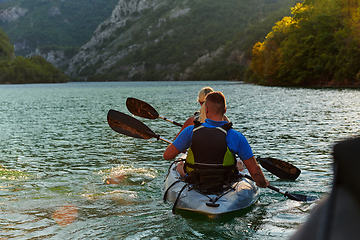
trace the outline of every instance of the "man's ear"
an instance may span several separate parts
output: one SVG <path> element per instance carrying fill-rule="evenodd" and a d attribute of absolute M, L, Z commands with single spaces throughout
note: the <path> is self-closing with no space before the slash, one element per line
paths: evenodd
<path fill-rule="evenodd" d="M 225 114 L 227 110 L 227 109 L 225 106 L 224 113 Z"/>

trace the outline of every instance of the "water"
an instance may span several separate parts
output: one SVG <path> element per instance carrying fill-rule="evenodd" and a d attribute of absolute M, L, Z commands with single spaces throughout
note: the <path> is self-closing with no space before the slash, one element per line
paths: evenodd
<path fill-rule="evenodd" d="M 287 239 L 307 218 L 310 211 L 317 203 L 302 203 L 286 199 L 282 195 L 268 189 L 263 189 L 259 200 L 252 211 L 244 215 L 234 216 L 219 222 L 206 221 L 172 214 L 170 205 L 163 203 L 161 190 L 166 172 L 170 162 L 162 159 L 162 154 L 167 144 L 161 141 L 136 139 L 120 135 L 109 128 L 106 120 L 107 110 L 114 109 L 129 114 L 125 104 L 126 97 L 134 97 L 150 103 L 161 115 L 178 122 L 182 122 L 200 107 L 196 102 L 197 91 L 208 85 L 225 93 L 228 101 L 227 115 L 234 124 L 234 128 L 242 132 L 247 138 L 256 156 L 272 157 L 288 161 L 302 170 L 300 177 L 294 182 L 280 180 L 264 170 L 266 176 L 274 186 L 290 192 L 322 197 L 330 192 L 332 177 L 332 146 L 338 141 L 360 134 L 360 90 L 338 89 L 314 89 L 267 87 L 241 84 L 237 82 L 136 82 L 44 84 L 34 85 L 0 85 L 0 238 L 29 239 L 35 238 L 48 239 L 260 239 Z M 155 132 L 168 139 L 173 139 L 180 128 L 161 119 L 152 120 L 140 119 Z M 73 206 L 78 210 L 75 221 L 62 226 L 53 214 L 60 208 L 68 205 Z M 104 185 L 103 180 L 119 172 L 126 176 L 120 185 Z"/>

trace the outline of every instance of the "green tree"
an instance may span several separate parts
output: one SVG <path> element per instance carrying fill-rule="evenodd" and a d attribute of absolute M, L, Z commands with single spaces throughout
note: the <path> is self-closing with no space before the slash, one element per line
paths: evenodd
<path fill-rule="evenodd" d="M 10 60 L 14 58 L 14 48 L 12 44 L 11 45 L 10 40 L 8 37 L 2 29 L 1 27 L 0 30 L 0 60 L 3 59 L 5 59 Z"/>
<path fill-rule="evenodd" d="M 265 40 L 254 45 L 253 50 L 252 69 L 256 75 L 260 76 L 262 83 L 282 85 L 327 85 L 331 84 L 335 85 L 348 84 L 348 82 L 359 82 L 359 78 L 360 64 L 359 66 L 360 55 L 358 27 L 360 23 L 359 18 L 359 3 L 352 1 L 335 0 L 337 1 L 323 0 L 316 1 L 310 0 L 305 0 L 302 4 L 298 4 L 292 9 L 293 17 L 284 19 L 276 24 Z"/>

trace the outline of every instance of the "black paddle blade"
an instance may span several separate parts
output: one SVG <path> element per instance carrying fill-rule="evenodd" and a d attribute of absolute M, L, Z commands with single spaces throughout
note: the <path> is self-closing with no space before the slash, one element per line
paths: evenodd
<path fill-rule="evenodd" d="M 145 139 L 149 139 L 154 137 L 157 138 L 159 137 L 149 128 L 144 124 L 138 120 L 130 116 L 112 109 L 108 112 L 107 118 L 109 126 L 115 131 L 122 134 L 136 138 Z"/>
<path fill-rule="evenodd" d="M 257 160 L 260 164 L 263 167 L 267 170 L 281 179 L 291 180 L 295 180 L 300 175 L 301 171 L 301 170 L 291 164 L 281 160 L 272 158 L 262 158 L 258 157 Z"/>
<path fill-rule="evenodd" d="M 312 196 L 306 196 L 306 195 L 290 193 L 286 192 L 284 196 L 285 196 L 292 200 L 304 202 L 311 202 L 316 200 L 319 198 Z"/>
<path fill-rule="evenodd" d="M 155 119 L 159 117 L 159 115 L 158 113 L 152 106 L 145 102 L 134 98 L 127 98 L 126 103 L 127 108 L 130 112 L 136 116 L 137 116 L 149 119 Z"/>
<path fill-rule="evenodd" d="M 267 188 L 268 188 L 282 194 L 286 197 L 287 197 L 292 200 L 304 202 L 309 202 L 314 201 L 318 199 L 317 197 L 309 196 L 298 194 L 289 193 L 289 192 L 281 190 L 278 188 L 271 185 L 267 186 Z M 240 172 L 239 173 L 239 174 L 246 178 L 251 180 L 254 181 L 251 176 L 244 174 Z"/>
<path fill-rule="evenodd" d="M 282 194 L 286 197 L 292 200 L 303 202 L 310 202 L 314 201 L 318 199 L 317 197 L 302 195 L 303 194 L 298 194 L 290 193 L 286 191 L 281 190 L 278 188 L 271 185 L 270 185 L 266 188 L 273 190 Z M 247 177 L 246 175 L 245 177 Z"/>

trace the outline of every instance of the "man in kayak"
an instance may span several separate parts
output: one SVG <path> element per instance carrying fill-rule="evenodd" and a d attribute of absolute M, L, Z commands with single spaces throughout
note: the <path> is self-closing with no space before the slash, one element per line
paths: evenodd
<path fill-rule="evenodd" d="M 201 106 L 200 111 L 195 112 L 194 115 L 188 118 L 183 125 L 181 129 L 178 133 L 175 138 L 176 139 L 179 134 L 188 126 L 194 125 L 194 121 L 197 121 L 201 123 L 204 123 L 206 119 L 205 100 L 206 97 L 209 93 L 214 92 L 213 88 L 212 88 L 208 86 L 204 87 L 199 91 L 198 96 L 197 102 L 199 102 L 200 106 Z M 238 171 L 242 171 L 244 168 L 243 163 L 240 159 L 237 163 L 237 167 Z M 223 119 L 221 120 L 225 121 L 230 122 L 226 115 L 223 115 Z M 183 162 L 179 162 L 181 163 L 178 165 L 178 169 L 183 167 Z M 185 175 L 185 172 L 181 174 Z"/>
<path fill-rule="evenodd" d="M 185 164 L 187 173 L 191 172 L 191 166 L 202 166 L 207 167 L 212 166 L 213 170 L 217 165 L 219 170 L 225 167 L 235 166 L 236 162 L 234 154 L 237 154 L 243 162 L 257 185 L 264 188 L 269 185 L 269 181 L 266 180 L 252 152 L 251 148 L 246 139 L 241 133 L 231 128 L 227 121 L 223 121 L 223 117 L 226 111 L 226 103 L 225 96 L 220 92 L 212 92 L 207 95 L 205 102 L 206 119 L 204 123 L 199 126 L 189 126 L 182 131 L 172 144 L 168 146 L 164 153 L 164 158 L 168 160 L 173 159 L 180 153 L 184 151 L 190 147 Z M 181 176 L 186 174 L 180 166 L 178 170 Z"/>

